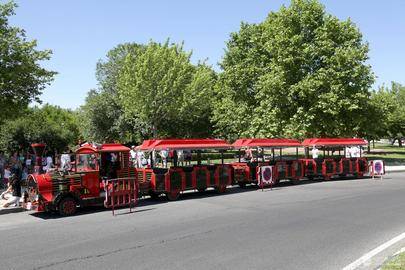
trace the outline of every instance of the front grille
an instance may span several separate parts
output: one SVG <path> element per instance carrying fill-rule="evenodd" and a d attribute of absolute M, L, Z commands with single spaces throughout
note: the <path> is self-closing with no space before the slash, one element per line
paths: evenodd
<path fill-rule="evenodd" d="M 79 175 L 72 175 L 74 176 L 66 175 L 62 175 L 58 174 L 54 174 L 52 177 L 52 186 L 53 194 L 57 194 L 61 192 L 68 191 L 71 185 L 81 185 L 81 176 Z"/>

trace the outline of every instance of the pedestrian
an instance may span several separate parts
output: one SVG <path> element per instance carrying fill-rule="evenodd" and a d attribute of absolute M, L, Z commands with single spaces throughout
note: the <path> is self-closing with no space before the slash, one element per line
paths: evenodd
<path fill-rule="evenodd" d="M 19 153 L 17 152 L 15 152 L 11 158 L 10 161 L 10 168 L 11 174 L 15 175 L 18 179 L 21 179 L 22 175 L 22 166 L 21 162 L 19 158 Z"/>

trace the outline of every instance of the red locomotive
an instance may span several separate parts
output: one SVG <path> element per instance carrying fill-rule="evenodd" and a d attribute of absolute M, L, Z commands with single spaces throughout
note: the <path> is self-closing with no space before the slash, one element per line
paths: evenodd
<path fill-rule="evenodd" d="M 29 175 L 27 182 L 32 196 L 36 196 L 35 201 L 38 211 L 58 211 L 62 216 L 73 215 L 76 211 L 77 206 L 99 205 L 103 205 L 105 201 L 105 195 L 104 180 L 110 178 L 125 177 L 129 177 L 129 153 L 130 149 L 120 144 L 104 144 L 99 146 L 93 145 L 86 145 L 79 148 L 75 154 L 75 160 L 71 169 L 66 171 L 54 170 L 42 174 L 36 173 Z"/>

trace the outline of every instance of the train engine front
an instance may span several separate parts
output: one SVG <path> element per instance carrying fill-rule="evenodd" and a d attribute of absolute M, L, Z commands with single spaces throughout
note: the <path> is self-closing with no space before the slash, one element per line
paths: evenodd
<path fill-rule="evenodd" d="M 63 172 L 55 171 L 46 173 L 41 174 L 39 173 L 35 173 L 28 176 L 27 180 L 28 194 L 32 209 L 36 209 L 38 211 L 44 211 L 48 212 L 57 211 L 64 216 L 75 214 L 77 205 L 80 205 L 80 201 L 81 194 L 86 192 L 81 185 L 83 175 L 74 173 L 72 174 L 67 174 Z"/>

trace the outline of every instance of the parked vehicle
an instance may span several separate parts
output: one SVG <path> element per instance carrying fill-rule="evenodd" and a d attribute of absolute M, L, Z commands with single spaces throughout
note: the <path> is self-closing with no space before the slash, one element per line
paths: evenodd
<path fill-rule="evenodd" d="M 362 156 L 362 147 L 368 143 L 362 139 L 350 138 L 311 138 L 301 142 L 290 139 L 239 139 L 231 145 L 224 140 L 214 139 L 175 139 L 147 140 L 137 147 L 137 151 L 142 151 L 142 158 L 138 163 L 129 157 L 130 148 L 120 144 L 84 145 L 75 152 L 75 158 L 70 170 L 57 169 L 46 173 L 35 173 L 28 176 L 28 184 L 30 196 L 38 211 L 56 211 L 65 216 L 74 214 L 78 206 L 101 205 L 108 207 L 131 205 L 132 200 L 144 195 L 148 195 L 154 198 L 164 195 L 170 200 L 177 200 L 182 192 L 190 190 L 204 191 L 208 188 L 213 188 L 219 193 L 225 192 L 228 186 L 237 185 L 244 187 L 248 184 L 267 184 L 276 185 L 282 180 L 290 180 L 294 185 L 305 179 L 330 179 L 334 177 L 352 176 L 358 178 L 369 172 L 368 160 Z M 230 150 L 238 152 L 238 161 L 227 164 L 224 160 L 224 153 Z M 300 159 L 299 148 L 304 149 L 305 157 Z M 282 155 L 286 148 L 290 150 L 287 154 Z"/>

